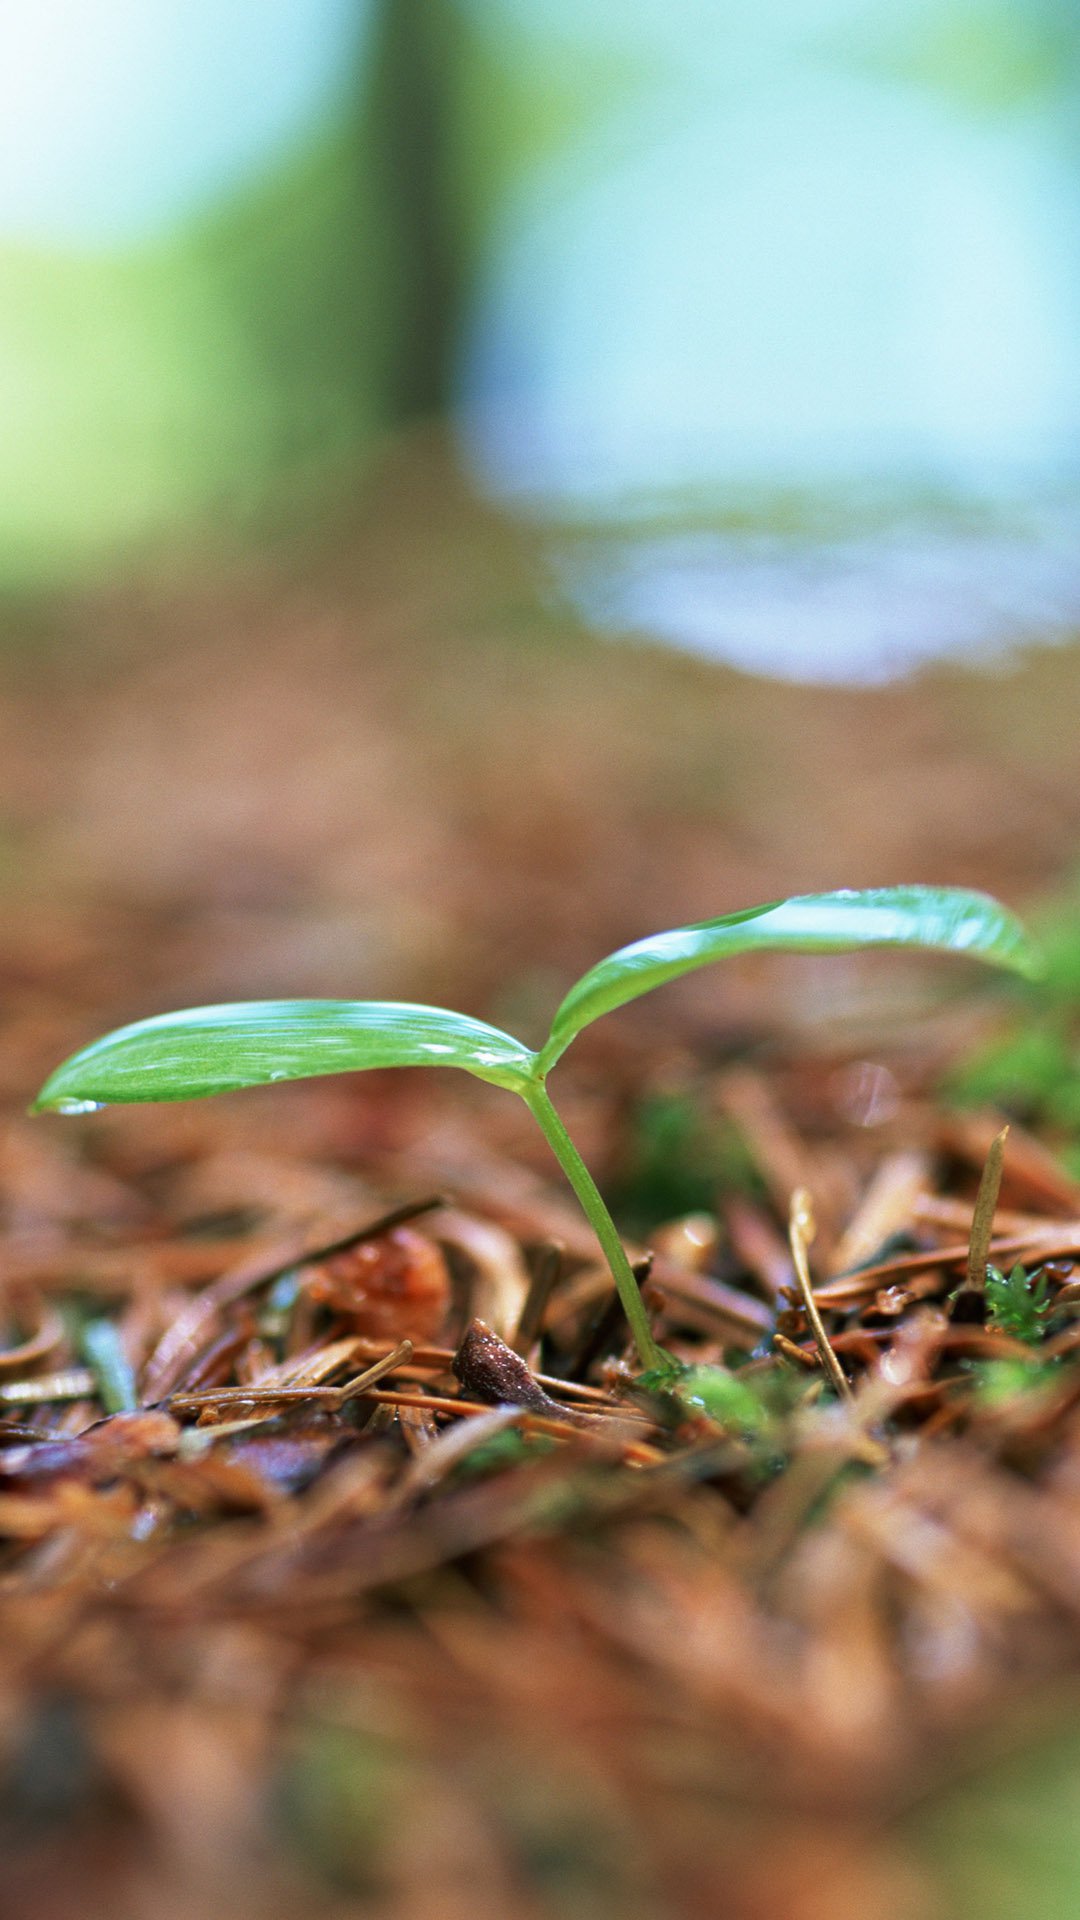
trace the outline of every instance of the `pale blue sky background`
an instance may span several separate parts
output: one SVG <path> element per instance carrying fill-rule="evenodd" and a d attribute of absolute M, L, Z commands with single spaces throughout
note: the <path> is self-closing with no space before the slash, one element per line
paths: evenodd
<path fill-rule="evenodd" d="M 229 185 L 243 185 L 287 145 L 305 137 L 349 84 L 355 55 L 371 9 L 368 0 L 3 0 L 0 4 L 0 240 L 17 239 L 43 245 L 100 248 L 138 242 L 211 202 Z"/>
<path fill-rule="evenodd" d="M 651 49 L 650 83 L 524 181 L 504 207 L 464 360 L 467 429 L 477 466 L 513 495 L 603 508 L 627 496 L 720 483 L 816 482 L 884 472 L 977 489 L 1075 461 L 1080 425 L 1080 178 L 1069 75 L 1040 68 L 1023 23 L 975 0 L 909 0 L 884 10 L 850 0 L 762 0 L 751 8 L 649 0 L 628 10 L 628 43 Z M 560 39 L 573 30 L 573 9 L 557 0 L 539 9 Z M 597 9 L 581 25 L 582 45 L 597 38 Z M 953 51 L 945 30 L 968 36 Z M 498 0 L 517 16 L 523 0 Z"/>

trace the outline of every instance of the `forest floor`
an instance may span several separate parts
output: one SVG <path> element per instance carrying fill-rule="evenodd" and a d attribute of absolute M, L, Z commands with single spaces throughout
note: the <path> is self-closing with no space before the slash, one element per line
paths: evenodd
<path fill-rule="evenodd" d="M 513 1101 L 454 1077 L 384 1074 L 64 1120 L 24 1115 L 46 1070 L 109 1024 L 176 1005 L 266 993 L 422 997 L 534 1030 L 574 973 L 625 938 L 798 890 L 914 879 L 990 886 L 1018 907 L 1066 880 L 1080 837 L 1077 650 L 1044 650 L 988 680 L 951 672 L 870 691 L 785 689 L 638 647 L 587 642 L 544 591 L 542 555 L 402 460 L 349 533 L 299 558 L 189 569 L 7 615 L 0 762 L 4 1001 L 0 1373 L 0 1827 L 11 1910 L 81 1920 L 278 1920 L 285 1915 L 769 1920 L 927 1920 L 1076 1910 L 1068 1834 L 1080 1786 L 1080 1298 L 1080 1186 L 1014 1105 L 992 1259 L 1043 1278 L 973 1302 L 963 1285 L 975 1193 L 1000 1114 L 945 1102 L 942 1081 L 1025 1006 L 952 970 L 836 959 L 731 966 L 604 1023 L 565 1076 L 564 1105 L 636 1251 L 655 1254 L 646 1296 L 664 1344 L 714 1372 L 698 1406 L 639 1388 L 597 1249 Z M 831 1391 L 794 1285 L 787 1212 L 795 1188 L 813 1196 L 816 1296 L 850 1393 Z"/>

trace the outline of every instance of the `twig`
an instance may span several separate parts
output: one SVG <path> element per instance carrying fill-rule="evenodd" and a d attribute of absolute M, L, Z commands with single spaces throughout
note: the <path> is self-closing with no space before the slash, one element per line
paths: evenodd
<path fill-rule="evenodd" d="M 840 1396 L 850 1401 L 854 1397 L 849 1383 L 831 1346 L 814 1297 L 806 1249 L 815 1235 L 811 1197 L 807 1190 L 800 1187 L 792 1195 L 789 1219 L 789 1239 L 802 1303 L 819 1351 L 823 1367 Z"/>

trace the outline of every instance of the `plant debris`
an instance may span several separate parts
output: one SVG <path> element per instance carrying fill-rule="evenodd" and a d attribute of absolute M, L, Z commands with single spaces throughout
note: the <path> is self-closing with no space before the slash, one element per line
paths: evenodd
<path fill-rule="evenodd" d="M 46 1874 L 28 1814 L 15 1824 L 14 1883 L 74 1898 L 80 1819 L 104 1838 L 99 1880 L 126 1914 L 153 1857 L 171 1859 L 193 1920 L 245 1884 L 240 1910 L 277 1920 L 290 1887 L 331 1912 L 335 1887 L 394 1912 L 573 1912 L 535 1861 L 541 1845 L 631 1914 L 688 1914 L 722 1871 L 732 1914 L 814 1916 L 823 1885 L 862 1887 L 863 1912 L 892 1920 L 897 1839 L 930 1789 L 945 1795 L 975 1741 L 1041 1702 L 1049 1715 L 1064 1675 L 1080 1672 L 1080 1205 L 1071 1182 L 1015 1124 L 986 1205 L 985 1155 L 1001 1126 L 940 1111 L 910 1059 L 888 1124 L 872 1135 L 837 1111 L 833 1063 L 795 1057 L 764 1080 L 752 1066 L 716 1076 L 715 1109 L 739 1113 L 752 1178 L 715 1186 L 712 1211 L 663 1221 L 632 1254 L 655 1335 L 677 1370 L 639 1376 L 607 1267 L 570 1202 L 550 1180 L 493 1157 L 454 1104 L 458 1164 L 475 1168 L 458 1197 L 430 1134 L 403 1129 L 358 1170 L 324 1089 L 297 1089 L 281 1118 L 231 1108 L 94 1116 L 72 1128 L 12 1122 L 38 1166 L 35 1207 L 6 1238 L 0 1358 L 0 1570 L 9 1798 L 44 1793 L 55 1842 Z M 71 1807 L 39 1780 L 41 1742 L 71 1771 Z M 958 1311 L 973 1243 L 986 1270 L 978 1315 Z M 375 1113 L 389 1096 L 379 1082 L 350 1097 L 352 1114 Z M 26 1160 L 9 1156 L 6 1203 L 16 1209 Z"/>

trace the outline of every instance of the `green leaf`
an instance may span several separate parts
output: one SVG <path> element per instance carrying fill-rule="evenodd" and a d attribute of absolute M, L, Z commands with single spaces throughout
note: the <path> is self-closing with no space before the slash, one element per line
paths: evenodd
<path fill-rule="evenodd" d="M 595 966 L 573 987 L 556 1013 L 549 1038 L 538 1059 L 545 1074 L 584 1027 L 609 1011 L 693 969 L 730 955 L 759 950 L 813 952 L 840 951 L 880 945 L 960 952 L 1027 975 L 1039 973 L 1040 956 L 1018 920 L 990 896 L 966 890 L 902 887 L 796 897 L 653 936 L 621 949 Z"/>
<path fill-rule="evenodd" d="M 406 1066 L 453 1066 L 517 1092 L 534 1079 L 535 1056 L 516 1039 L 482 1022 L 449 1011 L 407 1003 L 297 1000 L 213 1006 L 163 1015 L 119 1029 L 72 1056 L 49 1077 L 34 1107 L 77 1113 L 113 1102 L 166 1101 L 198 1097 L 260 1084 L 361 1069 Z"/>

